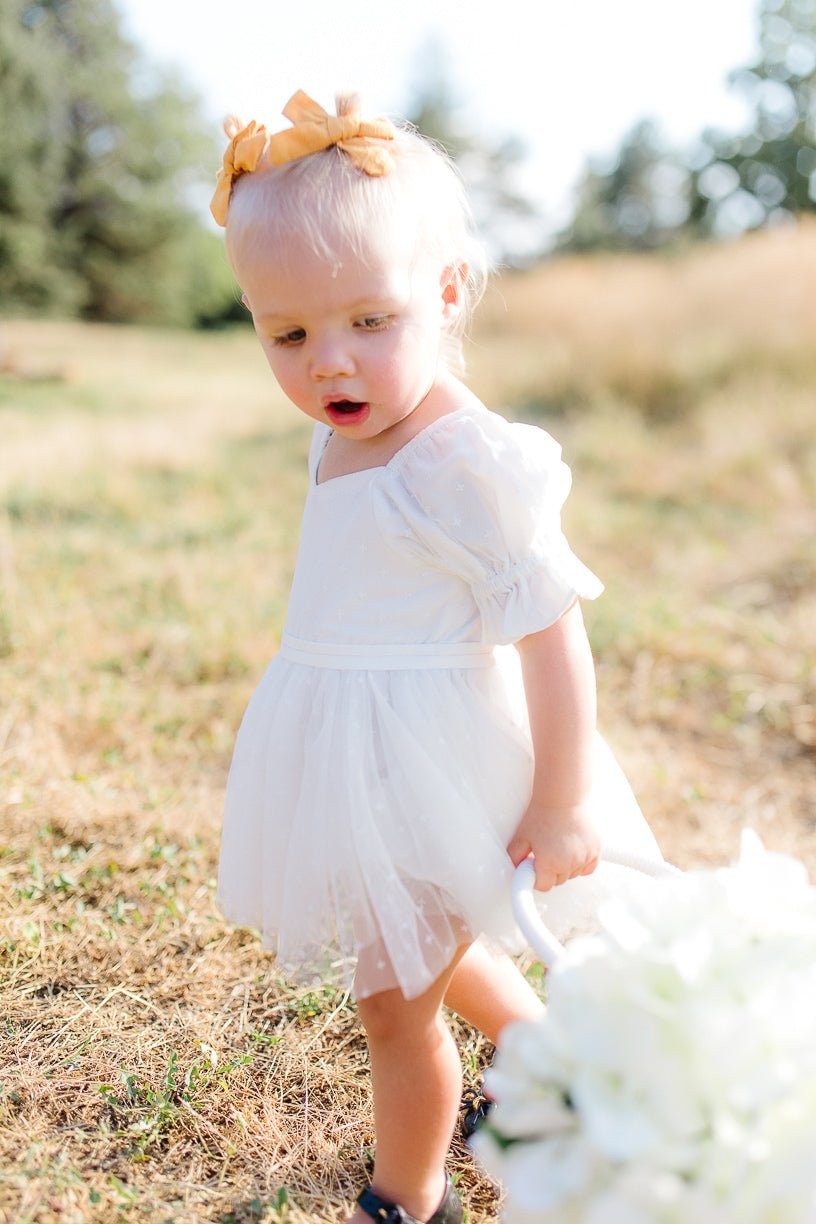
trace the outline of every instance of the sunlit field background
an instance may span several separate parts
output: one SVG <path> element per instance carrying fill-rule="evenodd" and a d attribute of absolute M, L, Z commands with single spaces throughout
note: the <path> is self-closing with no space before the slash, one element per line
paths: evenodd
<path fill-rule="evenodd" d="M 50 1222 L 339 1221 L 364 1180 L 373 1140 L 364 1045 L 351 1003 L 335 990 L 290 990 L 251 933 L 227 928 L 213 905 L 221 799 L 234 735 L 246 700 L 278 643 L 297 542 L 310 426 L 277 393 L 250 329 L 194 333 L 17 320 L 0 325 L 0 814 L 7 835 L 0 860 L 0 1220 Z M 566 524 L 575 549 L 606 581 L 606 594 L 585 609 L 598 667 L 602 728 L 618 753 L 667 856 L 684 867 L 731 859 L 743 826 L 755 827 L 769 848 L 798 854 L 814 869 L 816 806 L 816 224 L 803 224 L 670 255 L 566 257 L 499 279 L 481 310 L 469 353 L 470 383 L 508 417 L 541 423 L 559 438 L 575 475 Z M 496 1197 L 457 1142 L 452 1163 L 472 1222 L 494 1218 Z M 460 1025 L 466 1080 L 472 1085 L 490 1050 Z"/>

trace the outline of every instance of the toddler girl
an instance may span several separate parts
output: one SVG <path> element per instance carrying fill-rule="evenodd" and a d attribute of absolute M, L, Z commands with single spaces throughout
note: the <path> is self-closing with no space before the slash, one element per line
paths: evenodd
<path fill-rule="evenodd" d="M 351 1218 L 455 1224 L 463 1213 L 444 1166 L 462 1089 L 458 1054 L 440 1013 L 444 1001 L 495 1041 L 507 1022 L 540 1016 L 542 1005 L 505 954 L 518 946 L 509 897 L 513 866 L 533 853 L 539 890 L 572 881 L 554 895 L 546 920 L 562 936 L 594 905 L 591 880 L 603 837 L 652 854 L 655 845 L 622 775 L 595 731 L 594 670 L 577 598 L 598 596 L 602 585 L 569 550 L 558 519 L 571 480 L 556 443 L 540 428 L 508 422 L 482 405 L 457 377 L 460 337 L 484 282 L 484 261 L 458 177 L 444 155 L 412 130 L 361 120 L 355 98 L 340 99 L 336 118 L 299 92 L 283 111 L 293 126 L 273 135 L 255 122 L 232 134 L 212 206 L 260 342 L 284 394 L 314 423 L 300 551 L 281 645 L 244 716 L 229 778 L 219 880 L 219 903 L 231 921 L 260 929 L 289 976 L 327 974 L 351 981 L 369 1043 L 377 1143 L 373 1180 Z"/>

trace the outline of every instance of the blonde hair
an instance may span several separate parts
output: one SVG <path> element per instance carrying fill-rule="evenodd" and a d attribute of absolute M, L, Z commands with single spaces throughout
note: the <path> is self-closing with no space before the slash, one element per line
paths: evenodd
<path fill-rule="evenodd" d="M 360 171 L 346 154 L 334 146 L 277 167 L 264 162 L 255 171 L 241 176 L 234 184 L 226 231 L 226 253 L 240 283 L 240 268 L 271 254 L 284 260 L 293 235 L 300 237 L 334 272 L 340 267 L 339 248 L 349 249 L 363 264 L 374 248 L 376 235 L 387 226 L 405 236 L 414 231 L 416 256 L 437 262 L 440 270 L 449 267 L 461 271 L 462 307 L 446 335 L 443 356 L 452 369 L 463 369 L 462 341 L 474 309 L 484 291 L 488 274 L 487 259 L 459 173 L 445 151 L 409 126 L 401 126 L 387 146 L 394 162 L 390 173 L 375 177 Z"/>

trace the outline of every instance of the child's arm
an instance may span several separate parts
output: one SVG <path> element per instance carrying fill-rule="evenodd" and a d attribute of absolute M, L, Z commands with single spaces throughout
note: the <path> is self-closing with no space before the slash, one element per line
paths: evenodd
<path fill-rule="evenodd" d="M 532 851 L 536 862 L 536 888 L 546 890 L 575 876 L 591 874 L 597 864 L 601 845 L 588 814 L 586 803 L 591 786 L 591 765 L 596 714 L 596 698 L 594 665 L 578 601 L 548 629 L 528 635 L 516 644 L 520 654 L 535 757 L 532 799 L 507 850 L 515 866 Z"/>

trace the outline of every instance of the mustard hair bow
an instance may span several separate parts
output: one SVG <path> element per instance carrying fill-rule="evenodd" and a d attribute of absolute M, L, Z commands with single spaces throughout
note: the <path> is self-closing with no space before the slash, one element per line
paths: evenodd
<path fill-rule="evenodd" d="M 254 171 L 262 158 L 269 139 L 267 128 L 253 120 L 243 128 L 234 116 L 229 116 L 224 123 L 225 132 L 231 139 L 224 153 L 222 168 L 218 171 L 216 187 L 210 206 L 213 217 L 220 226 L 226 226 L 229 205 L 233 183 L 241 174 Z"/>
<path fill-rule="evenodd" d="M 337 101 L 337 116 L 332 116 L 303 91 L 298 91 L 288 102 L 282 113 L 292 122 L 292 127 L 271 135 L 264 126 L 254 121 L 239 130 L 238 122 L 231 118 L 224 128 L 231 139 L 224 156 L 211 206 L 212 214 L 219 225 L 225 226 L 233 182 L 243 173 L 254 171 L 264 156 L 269 165 L 282 165 L 336 145 L 351 158 L 361 171 L 375 177 L 387 174 L 393 166 L 392 156 L 383 143 L 394 139 L 395 129 L 389 119 L 361 120 L 358 95 L 340 96 Z"/>

